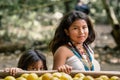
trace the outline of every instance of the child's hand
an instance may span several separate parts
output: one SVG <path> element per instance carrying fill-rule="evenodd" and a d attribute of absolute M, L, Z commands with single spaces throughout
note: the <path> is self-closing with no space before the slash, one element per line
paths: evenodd
<path fill-rule="evenodd" d="M 5 68 L 4 70 L 5 72 L 9 72 L 11 76 L 12 75 L 16 75 L 17 72 L 22 71 L 22 69 L 13 67 L 14 68 Z"/>
<path fill-rule="evenodd" d="M 72 69 L 72 67 L 68 65 L 61 65 L 63 66 L 59 66 L 58 69 L 59 72 L 64 72 L 70 74 Z"/>

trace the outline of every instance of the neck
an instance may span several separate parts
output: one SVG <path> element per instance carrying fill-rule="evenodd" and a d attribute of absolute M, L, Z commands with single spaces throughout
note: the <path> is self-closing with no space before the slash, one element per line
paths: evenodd
<path fill-rule="evenodd" d="M 77 51 L 82 54 L 85 53 L 85 49 L 84 48 L 83 43 L 79 43 L 72 42 L 68 43 L 68 44 L 76 49 L 76 51 Z"/>
<path fill-rule="evenodd" d="M 83 43 L 79 43 L 73 42 L 72 43 L 78 50 L 82 50 L 83 52 L 84 48 Z"/>
<path fill-rule="evenodd" d="M 71 41 L 73 45 L 77 47 L 77 46 L 81 46 L 82 48 L 83 44 L 84 43 L 80 43 L 72 41 Z"/>

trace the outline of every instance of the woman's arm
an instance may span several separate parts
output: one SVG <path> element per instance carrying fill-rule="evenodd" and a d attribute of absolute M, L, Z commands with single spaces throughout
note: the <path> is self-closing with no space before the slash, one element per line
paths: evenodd
<path fill-rule="evenodd" d="M 72 53 L 70 51 L 67 47 L 63 46 L 59 48 L 58 49 L 55 53 L 53 59 L 53 69 L 56 70 L 64 72 L 69 73 L 71 72 L 72 68 L 71 66 L 65 64 L 67 59 L 68 58 L 74 54 L 70 54 Z"/>
<path fill-rule="evenodd" d="M 64 65 L 66 61 L 67 57 L 66 52 L 66 48 L 65 47 L 61 47 L 59 48 L 58 48 L 53 57 L 53 69 L 56 70 L 59 68 L 57 67 Z"/>

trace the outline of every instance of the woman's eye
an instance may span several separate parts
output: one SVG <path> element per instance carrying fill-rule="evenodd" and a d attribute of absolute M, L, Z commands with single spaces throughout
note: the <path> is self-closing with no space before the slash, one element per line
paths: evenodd
<path fill-rule="evenodd" d="M 88 28 L 87 26 L 83 26 L 83 29 Z"/>

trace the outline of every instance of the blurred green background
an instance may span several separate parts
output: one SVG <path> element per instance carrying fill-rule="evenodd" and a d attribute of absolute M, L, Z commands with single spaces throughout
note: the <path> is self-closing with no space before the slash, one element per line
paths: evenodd
<path fill-rule="evenodd" d="M 54 31 L 58 24 L 61 17 L 66 13 L 72 10 L 74 10 L 76 3 L 77 5 L 77 0 L 0 0 L 0 55 L 13 55 L 13 53 L 17 55 L 30 48 L 35 48 L 40 50 L 46 53 L 49 53 L 48 45 L 50 40 L 52 39 L 54 32 Z M 81 0 L 90 7 L 90 13 L 89 15 L 95 26 L 95 27 L 97 34 L 97 38 L 93 44 L 91 45 L 94 50 L 96 55 L 95 56 L 101 63 L 101 64 L 106 62 L 116 64 L 120 64 L 120 54 L 119 56 L 120 50 L 120 35 L 119 37 L 120 32 L 120 28 L 119 24 L 120 20 L 120 0 Z M 3 63 L 3 67 L 6 67 L 5 63 L 4 65 Z M 3 60 L 7 58 L 2 58 Z"/>

